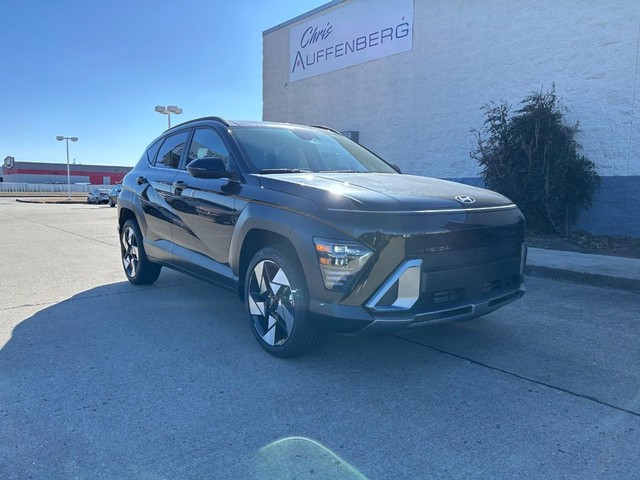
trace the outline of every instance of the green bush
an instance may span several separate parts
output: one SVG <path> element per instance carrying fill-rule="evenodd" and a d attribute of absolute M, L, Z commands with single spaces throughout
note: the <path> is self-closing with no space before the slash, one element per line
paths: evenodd
<path fill-rule="evenodd" d="M 580 153 L 581 147 L 575 139 L 579 125 L 567 126 L 564 121 L 564 115 L 567 111 L 555 94 L 555 84 L 549 92 L 532 94 L 522 101 L 522 107 L 512 114 L 510 106 L 505 102 L 491 102 L 483 107 L 487 115 L 482 130 L 472 130 L 477 137 L 477 146 L 471 153 L 471 157 L 478 161 L 483 168 L 481 175 L 489 188 L 505 195 L 515 202 L 526 216 L 529 231 L 540 233 L 568 233 L 577 219 L 580 208 L 589 207 L 600 182 L 594 163 Z"/>

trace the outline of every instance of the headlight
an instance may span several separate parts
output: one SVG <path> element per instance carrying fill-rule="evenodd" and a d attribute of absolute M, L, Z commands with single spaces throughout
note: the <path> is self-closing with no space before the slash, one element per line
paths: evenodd
<path fill-rule="evenodd" d="M 314 237 L 315 249 L 323 280 L 325 287 L 330 290 L 341 290 L 345 288 L 353 277 L 359 272 L 373 253 L 371 250 L 355 242 L 343 241 Z"/>

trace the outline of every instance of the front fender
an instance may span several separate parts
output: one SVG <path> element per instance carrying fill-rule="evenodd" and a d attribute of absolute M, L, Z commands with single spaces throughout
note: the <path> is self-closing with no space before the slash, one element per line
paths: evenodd
<path fill-rule="evenodd" d="M 256 228 L 277 234 L 288 239 L 293 247 L 302 267 L 311 297 L 320 301 L 333 302 L 339 301 L 345 293 L 325 290 L 315 251 L 313 236 L 336 239 L 355 240 L 347 234 L 328 225 L 319 219 L 293 211 L 264 204 L 250 203 L 243 211 L 238 219 L 231 242 L 229 260 L 231 268 L 235 276 L 242 277 L 240 262 L 242 249 L 247 235 Z"/>
<path fill-rule="evenodd" d="M 295 212 L 265 204 L 253 203 L 249 203 L 242 211 L 236 222 L 230 245 L 229 258 L 230 267 L 235 275 L 240 276 L 240 258 L 245 239 L 251 231 L 257 229 L 269 231 L 287 238 L 291 239 L 291 233 L 295 226 L 305 219 L 305 216 Z M 300 252 L 296 253 L 300 256 Z"/>

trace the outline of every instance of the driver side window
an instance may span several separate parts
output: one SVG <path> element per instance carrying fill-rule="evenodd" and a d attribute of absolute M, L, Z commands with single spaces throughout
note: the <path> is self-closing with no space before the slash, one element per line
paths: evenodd
<path fill-rule="evenodd" d="M 219 158 L 224 160 L 227 170 L 231 169 L 229 158 L 229 152 L 218 133 L 211 129 L 207 128 L 202 128 L 195 131 L 188 154 L 185 166 L 195 159 L 208 157 Z"/>

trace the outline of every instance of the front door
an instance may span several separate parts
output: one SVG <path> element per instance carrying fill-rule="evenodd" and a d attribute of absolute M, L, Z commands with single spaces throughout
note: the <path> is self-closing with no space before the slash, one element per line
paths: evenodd
<path fill-rule="evenodd" d="M 200 272 L 207 275 L 211 273 L 225 277 L 232 277 L 229 265 L 229 250 L 232 236 L 237 217 L 237 197 L 242 187 L 238 180 L 193 178 L 186 170 L 186 165 L 195 158 L 216 157 L 224 159 L 228 170 L 236 170 L 228 149 L 218 132 L 211 128 L 200 128 L 195 130 L 185 162 L 185 168 L 180 170 L 173 182 L 174 191 L 170 203 L 179 220 L 173 224 L 173 236 L 176 247 L 175 262 L 190 262 L 189 269 L 198 269 L 203 266 L 210 272 Z"/>

